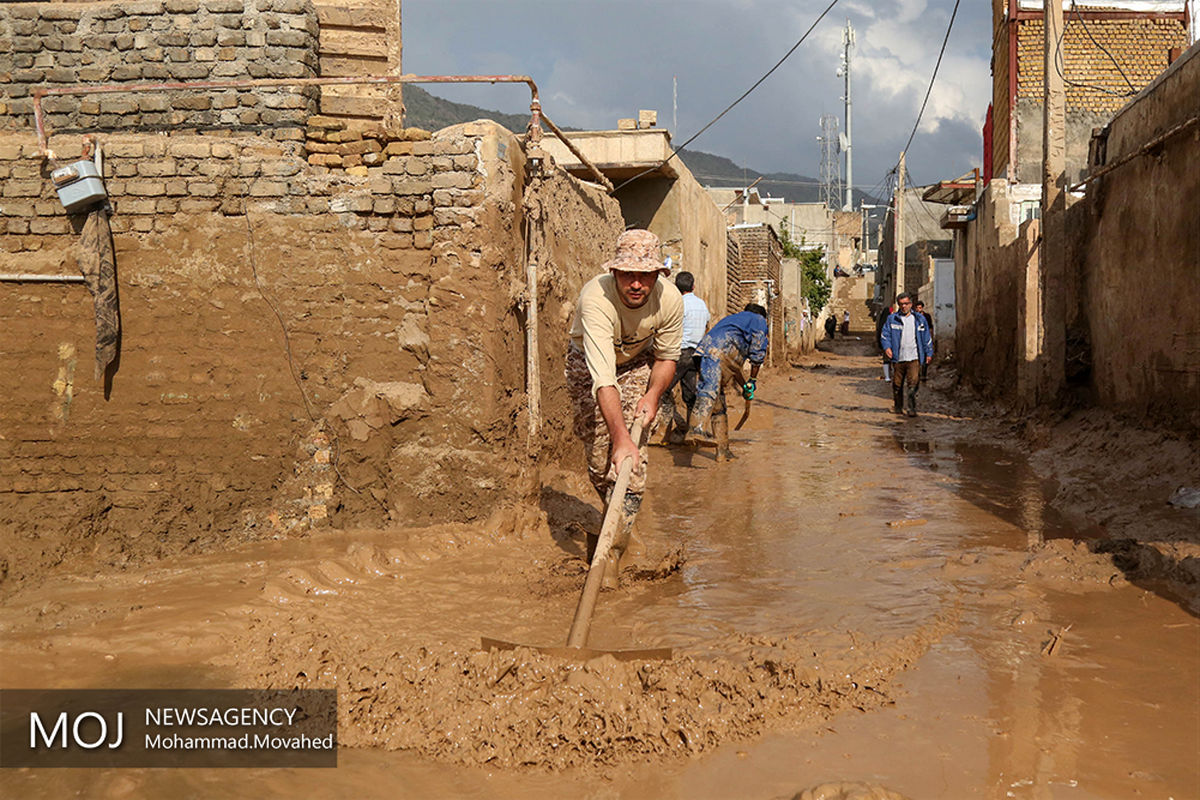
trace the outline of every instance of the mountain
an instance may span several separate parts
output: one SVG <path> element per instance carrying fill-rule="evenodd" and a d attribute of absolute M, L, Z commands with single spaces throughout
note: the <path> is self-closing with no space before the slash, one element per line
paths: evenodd
<path fill-rule="evenodd" d="M 696 150 L 681 150 L 679 157 L 702 185 L 715 187 L 736 188 L 747 186 L 757 178 L 764 178 L 755 186 L 765 195 L 784 198 L 790 202 L 815 202 L 820 200 L 820 183 L 817 179 L 797 174 L 781 172 L 764 174 L 738 165 L 728 158 Z M 458 123 L 484 118 L 491 119 L 513 132 L 523 133 L 529 121 L 528 115 L 510 114 L 487 110 L 472 105 L 453 102 L 433 95 L 413 83 L 404 87 L 405 121 L 407 125 L 434 130 Z M 855 205 L 860 202 L 877 203 L 881 201 L 857 189 L 853 192 Z M 565 132 L 580 129 L 561 126 Z"/>
<path fill-rule="evenodd" d="M 506 114 L 496 111 L 490 111 L 471 105 L 458 103 L 434 96 L 415 84 L 406 84 L 403 89 L 403 97 L 405 108 L 405 124 L 411 127 L 417 127 L 433 131 L 452 125 L 479 119 L 491 119 L 511 131 L 524 134 L 529 121 L 529 115 Z"/>

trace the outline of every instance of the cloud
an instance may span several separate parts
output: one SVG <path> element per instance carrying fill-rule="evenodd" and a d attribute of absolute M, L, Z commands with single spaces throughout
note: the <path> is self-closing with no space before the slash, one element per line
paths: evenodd
<path fill-rule="evenodd" d="M 404 71 L 437 74 L 470 73 L 528 73 L 538 82 L 548 115 L 562 126 L 611 128 L 641 108 L 658 109 L 660 125 L 671 127 L 673 75 L 678 78 L 679 130 L 673 132 L 676 145 L 691 136 L 737 98 L 780 59 L 828 4 L 827 0 L 797 0 L 783 5 L 776 0 L 575 0 L 407 0 L 404 4 Z M 841 56 L 841 30 L 848 16 L 858 33 L 853 65 L 855 183 L 870 187 L 891 167 L 909 134 L 928 83 L 953 3 L 949 0 L 843 0 L 783 65 L 741 104 L 694 142 L 692 148 L 717 153 L 758 171 L 819 174 L 819 153 L 815 139 L 821 113 L 842 114 L 843 81 L 836 75 Z M 981 149 L 979 128 L 991 96 L 990 67 L 991 19 L 988 4 L 963 1 L 945 59 L 908 162 L 918 181 L 960 174 Z M 528 95 L 516 87 L 484 86 L 436 87 L 433 93 L 509 113 L 521 113 L 528 108 Z"/>

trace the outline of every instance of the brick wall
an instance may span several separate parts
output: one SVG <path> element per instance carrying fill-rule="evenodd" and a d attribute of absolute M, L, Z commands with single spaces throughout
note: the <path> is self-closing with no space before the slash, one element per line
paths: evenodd
<path fill-rule="evenodd" d="M 1068 112 L 1077 110 L 1112 115 L 1168 66 L 1168 49 L 1188 45 L 1186 26 L 1179 20 L 1146 18 L 1111 20 L 1085 19 L 1084 23 L 1068 10 L 1062 46 L 1064 64 L 1066 105 Z M 1027 97 L 1041 100 L 1044 91 L 1043 77 L 1044 26 L 1040 19 L 1020 23 L 1018 41 L 1018 98 Z"/>
<path fill-rule="evenodd" d="M 402 75 L 401 0 L 324 0 L 315 5 L 320 27 L 319 66 L 320 74 L 325 76 Z M 391 125 L 400 124 L 402 113 L 402 85 L 389 86 L 354 85 L 321 87 L 320 107 L 322 114 L 348 119 L 369 120 Z"/>
<path fill-rule="evenodd" d="M 93 320 L 91 298 L 81 285 L 0 282 L 0 396 L 0 548 L 9 560 L 0 570 L 18 579 L 83 557 L 110 564 L 251 538 L 294 535 L 330 518 L 337 524 L 416 523 L 476 519 L 526 500 L 531 489 L 524 431 L 524 344 L 519 303 L 523 258 L 520 205 L 524 163 L 516 138 L 492 124 L 450 128 L 358 174 L 309 164 L 303 143 L 250 137 L 114 134 L 101 138 L 110 190 L 123 330 L 118 365 L 109 385 L 92 380 Z M 0 272 L 73 273 L 79 220 L 63 214 L 29 133 L 0 134 Z M 576 233 L 596 218 L 608 242 L 620 226 L 615 201 L 588 195 L 570 229 Z M 79 137 L 58 135 L 50 146 L 68 158 L 78 155 Z M 578 268 L 596 270 L 606 251 L 581 246 Z M 545 432 L 550 439 L 570 436 L 565 426 Z M 560 413 L 554 397 L 545 399 L 548 417 Z"/>
<path fill-rule="evenodd" d="M 34 125 L 30 89 L 83 83 L 106 84 L 310 77 L 317 74 L 318 20 L 309 0 L 135 0 L 117 3 L 0 3 L 0 78 L 6 96 L 0 103 L 0 129 L 28 129 Z M 224 127 L 279 129 L 280 135 L 298 139 L 306 117 L 316 111 L 316 87 L 261 90 L 251 93 L 231 90 L 46 97 L 43 105 L 49 127 L 60 132 Z"/>
<path fill-rule="evenodd" d="M 733 230 L 727 230 L 726 239 L 726 300 L 725 313 L 729 313 L 729 309 L 734 308 L 741 297 L 737 283 L 740 272 L 740 252 L 738 239 Z M 713 313 L 718 313 L 714 307 Z"/>
<path fill-rule="evenodd" d="M 737 241 L 738 259 L 736 269 L 730 271 L 728 280 L 729 294 L 727 313 L 734 313 L 744 310 L 746 303 L 761 302 L 765 296 L 771 327 L 770 355 L 775 359 L 782 359 L 785 353 L 781 266 L 782 260 L 782 245 L 771 226 L 765 225 L 730 229 Z"/>
<path fill-rule="evenodd" d="M 1188 33 L 1183 20 L 1147 14 L 1123 19 L 1099 19 L 1084 12 L 1083 18 L 1067 10 L 1062 48 L 1065 78 L 1067 162 L 1068 181 L 1077 182 L 1086 166 L 1088 141 L 1094 128 L 1103 126 L 1118 109 L 1166 68 L 1169 49 L 1188 46 Z M 1002 13 L 1003 3 L 994 0 L 993 119 L 994 173 L 1016 182 L 1039 183 L 1041 163 L 1044 26 L 1039 16 L 1007 20 Z M 1015 36 L 1016 86 L 1010 101 L 1010 83 L 1011 36 Z"/>

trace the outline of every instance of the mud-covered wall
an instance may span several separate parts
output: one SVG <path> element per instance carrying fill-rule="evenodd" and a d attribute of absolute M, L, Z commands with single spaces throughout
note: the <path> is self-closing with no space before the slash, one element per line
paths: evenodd
<path fill-rule="evenodd" d="M 81 285 L 0 282 L 0 395 L 0 547 L 8 559 L 0 570 L 18 578 L 85 554 L 108 563 L 190 549 L 232 539 L 291 535 L 331 519 L 335 524 L 416 523 L 479 518 L 529 498 L 524 389 L 522 153 L 514 137 L 491 123 L 450 128 L 358 176 L 307 165 L 302 144 L 252 138 L 114 135 L 101 138 L 110 193 L 122 324 L 119 360 L 108 387 L 92 377 L 93 300 Z M 30 133 L 0 136 L 0 249 L 2 273 L 72 274 L 76 271 L 79 221 L 63 214 Z M 581 273 L 611 255 L 592 243 L 575 251 L 566 242 L 595 218 L 619 219 L 613 203 L 590 197 L 571 207 L 578 220 L 565 220 L 559 249 Z M 58 136 L 50 145 L 66 157 L 78 155 L 79 137 Z M 557 332 L 552 306 L 546 311 L 547 344 Z M 551 409 L 566 400 L 549 395 Z"/>
<path fill-rule="evenodd" d="M 1123 109 L 1110 124 L 1104 164 L 1112 164 L 1191 119 L 1191 125 L 1093 182 L 1086 201 L 1091 213 L 1090 245 L 1082 256 L 1092 355 L 1092 383 L 1101 404 L 1193 430 L 1200 429 L 1200 344 L 1200 227 L 1194 198 L 1200 197 L 1200 127 L 1194 123 L 1200 95 L 1200 46 L 1194 46 L 1135 101 Z"/>
<path fill-rule="evenodd" d="M 1017 388 L 1018 320 L 1019 292 L 1029 254 L 1027 240 L 1011 219 L 1008 182 L 1002 179 L 993 179 L 976 205 L 977 219 L 963 231 L 957 242 L 956 265 L 956 292 L 957 320 L 955 351 L 961 377 L 977 390 L 991 397 L 1013 399 Z"/>
<path fill-rule="evenodd" d="M 1194 47 L 1116 116 L 1108 129 L 1103 158 L 1091 171 L 1131 158 L 1090 183 L 1086 197 L 1071 203 L 1067 213 L 1066 319 L 1052 322 L 1065 326 L 1068 385 L 1103 406 L 1183 429 L 1200 429 L 1200 318 L 1195 309 L 1200 291 L 1200 234 L 1194 204 L 1184 201 L 1200 191 L 1200 137 L 1195 126 L 1195 98 L 1200 95 L 1200 48 Z M 990 396 L 1011 397 L 1021 364 L 1022 319 L 1016 312 L 1027 267 L 1038 243 L 1022 236 L 1010 216 L 1016 211 L 1006 181 L 994 179 L 977 206 L 978 218 L 960 236 L 956 261 L 958 311 L 957 354 L 962 376 Z M 1166 134 L 1171 134 L 1151 149 L 1143 147 Z"/>
<path fill-rule="evenodd" d="M 599 187 L 571 178 L 564 172 L 558 172 L 533 182 L 529 203 L 535 210 L 532 256 L 538 265 L 539 309 L 539 338 L 542 423 L 538 439 L 532 448 L 541 464 L 556 462 L 583 469 L 583 447 L 573 433 L 572 413 L 566 390 L 565 367 L 569 329 L 580 290 L 587 281 L 601 273 L 603 263 L 614 256 L 616 241 L 625 225 L 618 203 Z"/>
<path fill-rule="evenodd" d="M 52 89 L 75 84 L 119 84 L 313 77 L 318 71 L 318 17 L 310 0 L 135 0 L 131 2 L 52 3 L 0 3 L 0 84 L 6 97 L 0 100 L 0 129 L 27 129 L 33 126 L 32 88 Z M 319 90 L 315 87 L 281 87 L 251 93 L 228 89 L 199 92 L 156 92 L 54 96 L 42 100 L 47 123 L 52 130 L 81 132 L 240 126 L 244 129 L 277 129 L 277 138 L 300 138 L 306 116 L 315 111 Z"/>

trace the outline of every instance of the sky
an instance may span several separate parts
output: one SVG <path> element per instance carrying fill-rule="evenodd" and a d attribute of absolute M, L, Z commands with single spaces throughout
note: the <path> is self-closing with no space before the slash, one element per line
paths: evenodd
<path fill-rule="evenodd" d="M 588 129 L 614 129 L 619 118 L 636 117 L 639 109 L 657 109 L 659 126 L 671 129 L 674 145 L 681 145 L 764 75 L 802 36 L 831 0 L 402 0 L 403 71 L 420 74 L 529 74 L 538 84 L 545 112 L 557 125 Z M 944 37 L 954 0 L 840 0 L 792 56 L 748 97 L 690 145 L 760 172 L 790 172 L 817 177 L 820 169 L 820 115 L 835 114 L 843 126 L 842 35 L 848 19 L 855 29 L 856 43 L 852 56 L 854 186 L 876 194 L 912 130 Z M 909 173 L 919 184 L 955 177 L 982 163 L 982 125 L 991 96 L 991 3 L 964 0 L 928 104 L 906 159 Z M 438 96 L 508 113 L 528 112 L 529 94 L 525 86 L 484 85 L 480 86 L 425 86 Z M 678 130 L 673 125 L 673 77 L 678 85 Z"/>

